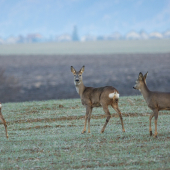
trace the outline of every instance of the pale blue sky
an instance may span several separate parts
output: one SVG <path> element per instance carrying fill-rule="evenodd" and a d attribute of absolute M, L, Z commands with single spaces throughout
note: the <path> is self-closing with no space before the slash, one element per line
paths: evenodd
<path fill-rule="evenodd" d="M 132 30 L 139 32 L 140 30 L 144 30 L 148 33 L 155 31 L 163 32 L 170 29 L 170 0 L 47 0 L 4 0 L 0 0 L 0 37 L 4 37 L 22 35 L 26 35 L 30 33 L 39 33 L 46 37 L 53 35 L 58 35 L 66 33 L 71 34 L 73 29 L 73 25 L 77 25 L 79 36 L 87 35 L 87 34 L 96 36 L 101 35 L 108 35 L 118 31 L 123 35 Z"/>

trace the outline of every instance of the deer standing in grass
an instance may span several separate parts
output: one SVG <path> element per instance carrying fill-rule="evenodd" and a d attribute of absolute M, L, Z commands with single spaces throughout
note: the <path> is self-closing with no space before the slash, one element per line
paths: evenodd
<path fill-rule="evenodd" d="M 81 71 L 76 71 L 72 65 L 71 67 L 71 72 L 73 73 L 74 77 L 74 83 L 77 91 L 80 96 L 82 104 L 86 107 L 86 111 L 84 127 L 82 133 L 85 133 L 86 131 L 86 127 L 87 121 L 88 119 L 88 133 L 90 133 L 90 121 L 92 110 L 95 106 L 96 107 L 102 106 L 105 113 L 106 113 L 107 117 L 106 121 L 101 131 L 101 133 L 103 133 L 105 129 L 107 124 L 109 121 L 111 117 L 111 115 L 108 109 L 108 105 L 111 105 L 119 115 L 121 121 L 122 127 L 123 132 L 125 132 L 122 116 L 118 106 L 119 93 L 118 92 L 114 87 L 108 86 L 98 88 L 88 87 L 84 86 L 82 76 L 82 74 L 84 71 L 85 66 L 84 66 L 79 70 Z"/>
<path fill-rule="evenodd" d="M 2 106 L 0 102 L 0 119 L 4 125 L 5 127 L 6 134 L 6 138 L 8 138 L 7 127 L 5 119 L 4 120 L 1 110 L 1 108 Z"/>
<path fill-rule="evenodd" d="M 151 121 L 154 115 L 155 119 L 155 132 L 154 137 L 157 137 L 157 128 L 158 112 L 161 110 L 170 110 L 170 93 L 166 92 L 160 92 L 150 91 L 147 86 L 146 83 L 146 79 L 148 72 L 143 76 L 143 75 L 140 71 L 138 78 L 134 87 L 132 88 L 139 90 L 142 94 L 148 106 L 153 112 L 150 116 L 149 119 L 149 126 L 150 136 L 152 136 L 152 135 Z"/>

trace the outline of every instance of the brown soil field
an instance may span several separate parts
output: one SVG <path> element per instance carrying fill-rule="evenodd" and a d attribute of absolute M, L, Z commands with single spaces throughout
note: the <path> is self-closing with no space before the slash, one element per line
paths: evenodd
<path fill-rule="evenodd" d="M 18 83 L 14 84 L 9 82 L 9 88 L 0 85 L 0 102 L 15 102 L 39 100 L 60 99 L 79 98 L 74 86 L 73 76 L 70 70 L 71 65 L 78 70 L 85 64 L 85 71 L 83 74 L 83 78 L 85 86 L 91 86 L 95 87 L 106 86 L 113 86 L 120 92 L 120 96 L 139 95 L 140 93 L 132 88 L 138 76 L 139 72 L 146 73 L 148 70 L 147 84 L 150 90 L 167 92 L 165 91 L 170 91 L 170 53 L 160 53 L 156 54 L 131 54 L 87 55 L 0 55 L 0 68 L 5 70 L 5 76 L 12 79 L 17 80 Z"/>

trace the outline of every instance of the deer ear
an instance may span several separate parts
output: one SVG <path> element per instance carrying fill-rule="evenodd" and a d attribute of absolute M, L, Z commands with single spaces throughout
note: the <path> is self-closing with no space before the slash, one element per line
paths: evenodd
<path fill-rule="evenodd" d="M 148 74 L 148 71 L 143 77 L 146 82 L 146 78 Z"/>
<path fill-rule="evenodd" d="M 76 72 L 76 71 L 72 65 L 71 67 L 71 71 L 74 75 Z"/>
<path fill-rule="evenodd" d="M 140 71 L 138 78 L 138 80 L 143 80 L 143 75 Z"/>
<path fill-rule="evenodd" d="M 82 66 L 82 67 L 79 72 L 82 74 L 84 71 L 85 66 Z"/>

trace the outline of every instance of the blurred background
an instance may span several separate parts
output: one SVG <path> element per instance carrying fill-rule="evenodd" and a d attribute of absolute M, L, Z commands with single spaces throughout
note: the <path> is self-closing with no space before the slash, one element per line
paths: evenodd
<path fill-rule="evenodd" d="M 159 91 L 170 91 L 170 0 L 128 0 L 124 1 L 120 0 L 65 0 L 61 1 L 57 0 L 7 0 L 0 0 L 0 97 L 0 102 L 14 102 L 40 100 L 58 99 L 79 98 L 74 86 L 73 80 L 73 76 L 70 70 L 71 64 L 78 70 L 85 64 L 85 71 L 83 77 L 85 86 L 91 86 L 98 87 L 107 85 L 114 86 L 119 92 L 121 96 L 138 95 L 141 93 L 132 89 L 140 71 L 144 74 L 148 71 L 147 83 L 150 90 Z"/>

